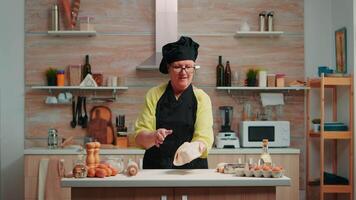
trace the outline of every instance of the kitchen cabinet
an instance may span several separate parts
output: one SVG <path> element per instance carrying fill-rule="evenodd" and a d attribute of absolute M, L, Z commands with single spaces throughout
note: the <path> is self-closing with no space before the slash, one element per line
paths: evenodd
<path fill-rule="evenodd" d="M 230 200 L 275 200 L 274 187 L 265 187 L 261 188 L 251 187 L 210 187 L 174 188 L 167 187 L 153 188 L 95 188 L 97 187 L 90 188 L 76 188 L 73 190 L 72 197 L 73 200 L 78 199 L 82 199 L 93 200 L 97 199 L 118 200 L 215 200 L 219 199 Z M 86 192 L 91 189 L 90 193 Z"/>
<path fill-rule="evenodd" d="M 276 200 L 275 196 L 273 193 L 274 188 L 270 187 L 262 189 L 265 190 L 259 194 L 256 193 L 256 187 L 242 187 L 238 188 L 234 187 L 212 187 L 208 188 L 174 188 L 174 199 L 177 200 L 215 200 L 219 199 L 228 200 Z"/>
<path fill-rule="evenodd" d="M 291 181 L 289 177 L 273 178 L 264 178 L 238 177 L 231 174 L 224 174 L 218 173 L 211 169 L 180 170 L 172 169 L 164 169 L 156 170 L 143 170 L 134 177 L 130 177 L 120 174 L 114 177 L 109 177 L 104 179 L 96 178 L 77 179 L 69 178 L 62 179 L 61 183 L 62 187 L 70 187 L 72 190 L 72 199 L 94 199 L 116 199 L 121 196 L 119 193 L 126 192 L 124 196 L 128 199 L 144 199 L 148 198 L 184 200 L 197 200 L 208 199 L 212 200 L 219 199 L 231 200 L 242 199 L 255 199 L 253 200 L 265 199 L 270 200 L 275 199 L 276 191 L 276 186 L 289 186 Z M 173 191 L 174 196 L 170 197 Z"/>
<path fill-rule="evenodd" d="M 77 188 L 73 191 L 72 195 L 73 199 L 82 199 L 93 200 L 97 199 L 116 200 L 173 200 L 173 196 L 174 190 L 171 188 L 115 188 L 115 192 L 113 192 L 112 188 L 90 188 L 90 190 L 95 192 L 87 193 L 88 188 L 83 188 Z"/>

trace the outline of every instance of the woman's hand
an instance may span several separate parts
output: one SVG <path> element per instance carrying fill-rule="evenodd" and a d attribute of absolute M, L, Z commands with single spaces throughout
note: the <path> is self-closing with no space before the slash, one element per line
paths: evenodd
<path fill-rule="evenodd" d="M 136 141 L 135 139 L 136 144 L 146 149 L 148 149 L 152 147 L 153 146 L 159 147 L 164 141 L 167 136 L 173 133 L 173 130 L 169 130 L 162 128 L 161 128 L 154 131 L 143 131 L 139 133 L 136 137 Z"/>
<path fill-rule="evenodd" d="M 162 143 L 163 145 L 163 143 L 165 139 L 168 135 L 172 134 L 173 131 L 172 130 L 168 130 L 163 128 L 160 128 L 155 131 L 154 135 L 155 139 L 154 137 L 155 144 L 153 144 L 157 147 L 159 147 Z"/>

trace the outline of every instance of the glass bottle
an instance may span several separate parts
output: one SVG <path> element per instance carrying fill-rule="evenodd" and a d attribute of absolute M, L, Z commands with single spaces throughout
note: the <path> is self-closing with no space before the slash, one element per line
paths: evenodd
<path fill-rule="evenodd" d="M 216 68 L 216 86 L 224 86 L 224 67 L 222 63 L 222 56 L 219 56 L 219 62 Z"/>
<path fill-rule="evenodd" d="M 268 139 L 263 139 L 262 144 L 262 149 L 261 158 L 260 158 L 262 163 L 265 165 L 270 166 L 272 166 L 272 160 L 270 155 L 268 151 Z"/>
<path fill-rule="evenodd" d="M 92 74 L 91 71 L 91 66 L 89 62 L 89 55 L 86 55 L 85 59 L 85 63 L 83 67 L 82 80 L 84 80 L 87 75 L 88 74 Z"/>
<path fill-rule="evenodd" d="M 228 61 L 226 62 L 225 71 L 224 79 L 225 83 L 225 86 L 231 86 L 231 73 L 230 62 Z"/>

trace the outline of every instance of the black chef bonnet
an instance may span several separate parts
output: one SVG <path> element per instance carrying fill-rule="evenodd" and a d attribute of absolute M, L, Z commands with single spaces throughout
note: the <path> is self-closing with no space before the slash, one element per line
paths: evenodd
<path fill-rule="evenodd" d="M 198 55 L 198 52 L 199 44 L 195 42 L 189 37 L 181 36 L 179 40 L 175 42 L 167 44 L 162 47 L 162 55 L 163 57 L 160 64 L 159 71 L 164 74 L 168 74 L 168 70 L 167 65 L 173 62 L 183 60 L 191 60 L 195 61 Z"/>

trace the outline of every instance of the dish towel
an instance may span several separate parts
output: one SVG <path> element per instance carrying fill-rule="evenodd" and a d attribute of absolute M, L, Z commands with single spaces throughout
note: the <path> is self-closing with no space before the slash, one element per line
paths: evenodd
<path fill-rule="evenodd" d="M 38 200 L 60 200 L 62 199 L 62 195 L 60 183 L 61 179 L 64 175 L 64 160 L 52 159 L 41 159 L 39 167 L 38 184 Z"/>
<path fill-rule="evenodd" d="M 40 162 L 39 166 L 38 181 L 38 200 L 44 200 L 45 194 L 45 184 L 48 168 L 49 159 L 41 159 Z"/>
<path fill-rule="evenodd" d="M 63 174 L 63 162 L 57 159 L 50 159 L 48 164 L 48 168 L 46 180 L 45 191 L 45 200 L 62 200 L 62 194 L 60 182 L 61 181 L 61 177 Z"/>

